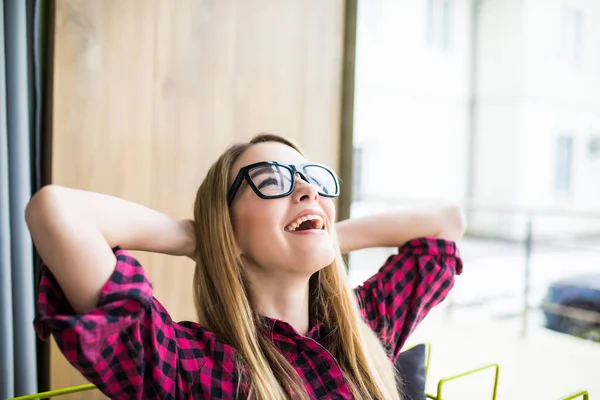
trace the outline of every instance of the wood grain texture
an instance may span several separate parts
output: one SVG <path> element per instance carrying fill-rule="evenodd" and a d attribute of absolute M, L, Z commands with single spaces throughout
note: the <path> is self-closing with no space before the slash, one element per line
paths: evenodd
<path fill-rule="evenodd" d="M 312 159 L 338 167 L 339 154 L 344 30 L 344 1 L 340 0 L 162 0 L 57 0 L 55 16 L 52 175 L 53 183 L 111 194 L 144 204 L 178 218 L 191 217 L 195 193 L 209 166 L 224 149 L 235 141 L 247 139 L 261 131 L 279 132 L 298 141 Z M 139 257 L 154 283 L 155 295 L 171 313 L 175 320 L 195 319 L 191 283 L 193 264 L 187 260 L 139 253 Z M 51 380 L 53 389 L 85 382 L 53 345 L 51 359 Z"/>

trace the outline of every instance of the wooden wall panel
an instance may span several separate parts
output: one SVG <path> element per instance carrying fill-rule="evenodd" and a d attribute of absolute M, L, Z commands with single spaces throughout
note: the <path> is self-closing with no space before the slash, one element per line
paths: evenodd
<path fill-rule="evenodd" d="M 244 140 L 261 131 L 274 131 L 295 138 L 313 159 L 337 167 L 339 158 L 341 88 L 344 32 L 344 0 L 101 0 L 56 0 L 53 113 L 52 181 L 58 184 L 117 195 L 146 205 L 178 218 L 191 217 L 195 193 L 207 169 L 225 147 L 237 140 Z M 157 255 L 137 254 L 154 282 L 155 295 L 168 309 L 175 320 L 195 318 L 191 286 L 193 266 L 190 261 Z M 84 382 L 53 346 L 51 368 L 53 389 Z"/>

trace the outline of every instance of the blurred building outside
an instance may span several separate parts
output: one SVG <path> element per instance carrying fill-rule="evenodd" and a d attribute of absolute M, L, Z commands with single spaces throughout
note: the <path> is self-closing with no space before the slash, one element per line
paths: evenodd
<path fill-rule="evenodd" d="M 357 51 L 355 140 L 356 146 L 354 191 L 357 205 L 384 199 L 420 200 L 425 199 L 459 201 L 470 199 L 478 203 L 543 209 L 600 210 L 600 48 L 597 43 L 600 32 L 600 1 L 494 0 L 374 0 L 359 2 Z M 523 216 L 481 212 L 470 215 L 469 230 L 480 235 L 519 240 L 526 234 Z M 536 229 L 545 235 L 566 234 L 600 234 L 600 223 L 588 219 L 548 218 L 536 223 Z"/>
<path fill-rule="evenodd" d="M 358 12 L 354 171 L 352 217 L 383 210 L 450 202 L 463 204 L 468 214 L 468 232 L 460 247 L 465 263 L 465 273 L 459 277 L 450 298 L 441 305 L 442 314 L 486 324 L 494 324 L 498 337 L 466 336 L 465 340 L 486 341 L 489 356 L 494 350 L 490 343 L 508 332 L 521 332 L 505 345 L 516 350 L 521 345 L 515 341 L 526 331 L 529 338 L 550 334 L 549 345 L 563 347 L 567 353 L 582 340 L 541 329 L 545 321 L 539 308 L 551 283 L 565 277 L 600 273 L 600 35 L 600 0 L 361 0 Z M 354 253 L 350 259 L 350 279 L 357 285 L 373 274 L 393 249 L 372 249 Z M 580 359 L 577 365 L 562 365 L 573 373 L 565 376 L 567 385 L 583 378 L 591 366 Z M 544 363 L 520 358 L 504 366 L 517 375 L 525 372 L 516 366 L 520 363 L 542 369 Z M 600 346 L 591 342 L 595 350 L 587 352 L 589 361 L 600 355 Z M 471 361 L 487 355 L 483 351 L 467 357 Z M 518 384 L 508 393 L 515 395 Z M 441 329 L 454 329 L 442 323 Z"/>

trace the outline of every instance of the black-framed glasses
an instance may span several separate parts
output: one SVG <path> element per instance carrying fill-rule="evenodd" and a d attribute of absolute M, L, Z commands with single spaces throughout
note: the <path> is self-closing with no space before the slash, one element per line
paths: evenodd
<path fill-rule="evenodd" d="M 230 206 L 244 179 L 258 196 L 264 199 L 272 199 L 284 197 L 290 195 L 295 189 L 296 178 L 297 174 L 301 179 L 317 188 L 319 195 L 327 197 L 335 197 L 339 196 L 339 182 L 334 172 L 321 164 L 309 163 L 294 165 L 271 161 L 265 161 L 252 164 L 241 168 L 236 178 L 228 191 L 228 204 Z"/>

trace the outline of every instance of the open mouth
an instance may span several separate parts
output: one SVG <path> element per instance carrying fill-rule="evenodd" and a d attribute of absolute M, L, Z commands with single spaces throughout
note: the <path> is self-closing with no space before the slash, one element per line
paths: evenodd
<path fill-rule="evenodd" d="M 284 229 L 288 232 L 295 232 L 311 230 L 323 230 L 325 226 L 324 222 L 321 216 L 315 214 L 311 215 L 306 215 L 299 218 L 287 225 Z"/>

